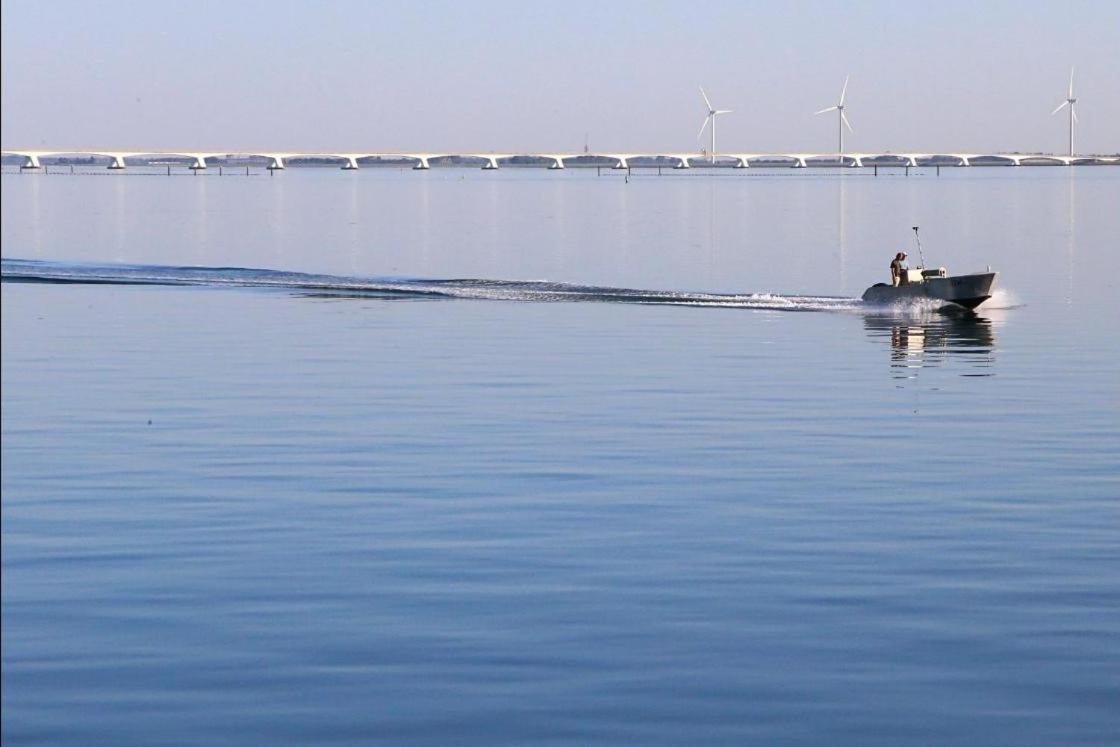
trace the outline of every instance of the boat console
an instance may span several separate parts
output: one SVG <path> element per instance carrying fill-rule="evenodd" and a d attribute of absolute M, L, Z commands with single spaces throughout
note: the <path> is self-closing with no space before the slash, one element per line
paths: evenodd
<path fill-rule="evenodd" d="M 903 270 L 900 284 L 921 283 L 931 278 L 944 278 L 948 276 L 947 269 L 943 267 L 927 269 L 922 268 Z"/>

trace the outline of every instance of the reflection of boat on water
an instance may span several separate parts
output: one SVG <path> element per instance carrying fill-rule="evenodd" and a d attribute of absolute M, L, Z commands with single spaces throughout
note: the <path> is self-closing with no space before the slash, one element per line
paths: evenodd
<path fill-rule="evenodd" d="M 933 269 L 902 270 L 899 285 L 895 286 L 884 283 L 879 283 L 868 288 L 861 297 L 866 303 L 886 304 L 924 298 L 949 302 L 968 309 L 974 309 L 991 297 L 997 273 L 989 272 L 951 276 L 944 267 Z"/>
<path fill-rule="evenodd" d="M 977 367 L 986 368 L 990 366 L 996 341 L 991 320 L 971 313 L 963 313 L 955 316 L 928 314 L 917 318 L 898 315 L 869 315 L 864 318 L 865 327 L 871 337 L 888 339 L 891 347 L 891 358 L 893 365 L 909 368 L 935 366 L 954 356 Z"/>

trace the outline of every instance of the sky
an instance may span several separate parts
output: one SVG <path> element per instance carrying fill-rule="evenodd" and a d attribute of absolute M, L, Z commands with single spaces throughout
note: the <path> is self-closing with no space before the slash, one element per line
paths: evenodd
<path fill-rule="evenodd" d="M 812 2 L 567 0 L 550 2 L 515 0 L 380 2 L 354 0 L 172 1 L 3 0 L 0 4 L 0 140 L 4 148 L 157 150 L 416 151 L 574 152 L 589 142 L 592 151 L 696 151 L 705 108 L 697 87 L 703 85 L 717 108 L 734 110 L 719 119 L 719 152 L 835 151 L 836 115 L 812 113 L 836 103 L 845 76 L 851 74 L 845 110 L 855 131 L 844 138 L 847 151 L 1065 151 L 1069 119 L 1050 113 L 1065 97 L 1071 66 L 1076 64 L 1077 152 L 1120 152 L 1120 0 L 981 0 Z"/>

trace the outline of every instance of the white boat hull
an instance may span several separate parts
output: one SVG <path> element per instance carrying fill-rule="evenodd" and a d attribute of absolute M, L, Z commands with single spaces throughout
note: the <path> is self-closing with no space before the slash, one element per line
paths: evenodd
<path fill-rule="evenodd" d="M 867 289 L 861 297 L 866 303 L 887 304 L 914 299 L 926 298 L 944 301 L 969 309 L 974 309 L 992 296 L 997 272 L 987 272 L 967 275 L 925 278 L 920 282 L 910 282 L 895 287 L 881 282 Z"/>

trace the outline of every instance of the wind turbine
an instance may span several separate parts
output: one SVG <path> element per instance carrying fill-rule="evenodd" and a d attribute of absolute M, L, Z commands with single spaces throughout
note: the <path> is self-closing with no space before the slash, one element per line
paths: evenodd
<path fill-rule="evenodd" d="M 700 92 L 708 109 L 708 113 L 703 122 L 702 126 L 698 132 L 697 139 L 701 137 L 706 127 L 711 123 L 711 149 L 710 153 L 711 161 L 714 165 L 716 152 L 716 116 L 732 112 L 732 110 L 717 110 L 713 108 L 710 101 L 702 87 L 699 88 Z"/>
<path fill-rule="evenodd" d="M 842 162 L 843 150 L 843 129 L 846 125 L 850 133 L 853 130 L 844 113 L 845 106 L 844 102 L 850 74 L 845 79 L 839 101 L 836 106 L 829 107 L 816 112 L 815 115 L 823 114 L 835 110 L 838 112 L 838 118 L 839 140 L 838 153 Z"/>
<path fill-rule="evenodd" d="M 1077 100 L 1074 96 L 1073 88 L 1074 68 L 1071 66 L 1071 73 L 1067 98 L 1053 110 L 1052 115 L 1056 114 L 1062 109 L 1069 106 L 1069 155 L 1074 156 L 1074 126 L 1075 122 L 1079 122 L 1075 110 L 1075 105 Z"/>

